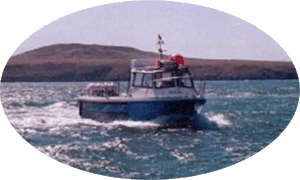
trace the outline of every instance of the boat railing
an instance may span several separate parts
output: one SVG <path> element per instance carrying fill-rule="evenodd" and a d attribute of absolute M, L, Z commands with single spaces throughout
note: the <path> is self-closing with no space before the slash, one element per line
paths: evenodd
<path fill-rule="evenodd" d="M 104 83 L 92 83 L 88 85 L 88 87 L 81 92 L 81 96 L 86 96 L 86 95 L 90 96 L 107 97 L 114 96 L 118 96 L 119 94 L 120 85 L 118 83 L 118 85 L 112 82 L 106 82 Z"/>
<path fill-rule="evenodd" d="M 170 77 L 160 78 L 152 80 L 151 81 L 155 82 L 158 81 L 169 80 L 178 79 L 187 78 L 191 78 L 194 76 L 173 76 L 175 77 Z"/>
<path fill-rule="evenodd" d="M 178 87 L 176 88 L 183 87 L 187 87 L 194 88 L 192 84 L 192 83 L 189 85 L 184 84 L 183 82 L 180 83 L 176 80 L 185 79 L 190 79 L 193 77 L 189 75 L 190 76 L 178 76 L 170 77 L 160 78 L 152 80 L 149 80 L 149 82 L 156 82 L 156 83 L 160 82 L 162 84 L 158 86 L 161 87 Z M 172 84 L 163 84 L 170 80 L 174 80 L 175 81 L 170 83 Z"/>
<path fill-rule="evenodd" d="M 198 93 L 197 91 L 198 96 L 203 97 L 204 97 L 206 89 L 206 81 L 203 81 L 203 79 L 200 83 Z"/>

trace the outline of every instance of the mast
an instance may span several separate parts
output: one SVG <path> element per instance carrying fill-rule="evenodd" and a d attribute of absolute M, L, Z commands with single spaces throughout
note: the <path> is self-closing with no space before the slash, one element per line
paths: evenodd
<path fill-rule="evenodd" d="M 157 44 L 159 45 L 159 49 L 158 50 L 160 54 L 160 59 L 162 60 L 163 59 L 163 55 L 162 44 L 164 44 L 164 40 L 163 42 L 161 35 L 159 33 L 158 36 L 159 40 Z"/>

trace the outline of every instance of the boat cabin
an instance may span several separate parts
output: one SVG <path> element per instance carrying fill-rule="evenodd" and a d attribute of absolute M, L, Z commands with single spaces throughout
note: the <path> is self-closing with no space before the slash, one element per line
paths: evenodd
<path fill-rule="evenodd" d="M 194 88 L 194 84 L 190 73 L 186 67 L 182 68 L 167 68 L 161 67 L 163 68 L 153 69 L 155 70 L 147 69 L 137 69 L 132 71 L 132 84 L 130 84 L 134 87 L 145 88 L 168 88 L 177 87 Z"/>
<path fill-rule="evenodd" d="M 151 60 L 143 60 L 132 60 L 131 80 L 130 84 L 131 88 L 131 95 L 135 95 L 132 93 L 142 92 L 147 91 L 147 92 L 151 91 L 157 95 L 164 93 L 160 91 L 165 89 L 172 90 L 173 88 L 173 92 L 180 92 L 179 90 L 187 89 L 195 91 L 194 87 L 194 83 L 191 74 L 186 66 L 179 66 L 178 63 L 170 60 L 159 60 L 157 64 L 153 67 Z"/>

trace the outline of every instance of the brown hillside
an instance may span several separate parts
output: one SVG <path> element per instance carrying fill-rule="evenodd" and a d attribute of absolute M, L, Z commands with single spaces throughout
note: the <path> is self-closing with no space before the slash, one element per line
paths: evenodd
<path fill-rule="evenodd" d="M 58 44 L 40 48 L 17 55 L 10 58 L 4 70 L 2 77 L 2 82 L 31 81 L 88 81 L 111 80 L 121 79 L 125 80 L 128 78 L 131 59 L 142 58 L 157 58 L 158 54 L 151 52 L 141 51 L 137 49 L 129 47 L 93 45 L 73 44 Z M 294 79 L 298 78 L 297 74 L 292 62 L 258 61 L 232 60 L 215 60 L 193 59 L 188 58 L 187 63 L 195 77 L 199 79 L 217 80 L 230 79 Z"/>

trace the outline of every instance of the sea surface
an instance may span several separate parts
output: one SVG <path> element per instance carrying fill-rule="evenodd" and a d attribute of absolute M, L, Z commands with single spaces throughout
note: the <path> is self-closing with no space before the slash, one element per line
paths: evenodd
<path fill-rule="evenodd" d="M 82 170 L 107 176 L 135 179 L 166 179 L 192 176 L 210 172 L 224 168 L 246 159 L 258 152 L 275 140 L 287 126 L 291 120 L 296 110 L 299 98 L 299 82 L 295 80 L 250 80 L 248 81 L 208 81 L 206 92 L 207 102 L 203 108 L 202 113 L 207 119 L 217 125 L 218 129 L 206 129 L 195 131 L 188 129 L 161 129 L 159 124 L 148 122 L 115 120 L 110 123 L 103 123 L 90 119 L 84 119 L 79 116 L 77 98 L 81 91 L 89 83 L 85 82 L 59 83 L 1 83 L 1 101 L 8 120 L 20 135 L 33 146 L 45 154 L 60 162 Z M 126 90 L 126 83 L 122 82 L 121 87 Z"/>

